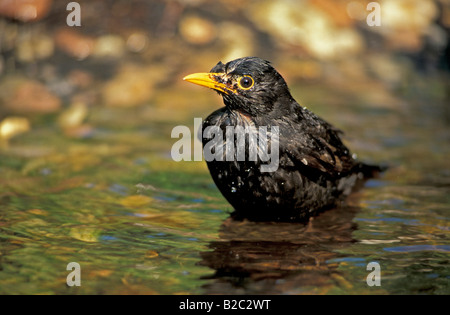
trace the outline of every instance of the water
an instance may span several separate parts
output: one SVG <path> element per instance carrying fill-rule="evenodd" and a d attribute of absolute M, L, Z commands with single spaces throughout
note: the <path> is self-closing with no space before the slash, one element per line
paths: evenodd
<path fill-rule="evenodd" d="M 157 294 L 304 294 L 308 293 L 327 294 L 448 294 L 450 290 L 450 249 L 449 232 L 450 178 L 448 136 L 448 126 L 420 114 L 420 104 L 406 115 L 391 110 L 373 115 L 370 111 L 357 113 L 358 121 L 348 120 L 355 108 L 350 107 L 327 109 L 326 116 L 343 125 L 351 137 L 350 146 L 363 159 L 389 162 L 391 168 L 380 178 L 368 181 L 365 188 L 351 197 L 347 206 L 322 213 L 307 224 L 293 223 L 258 223 L 234 221 L 227 217 L 231 209 L 213 184 L 204 162 L 175 162 L 167 155 L 174 140 L 169 137 L 173 123 L 161 123 L 158 128 L 143 123 L 138 110 L 132 115 L 137 127 L 118 129 L 96 120 L 95 111 L 91 123 L 97 128 L 89 139 L 68 139 L 46 124 L 16 139 L 1 152 L 0 207 L 0 294 L 123 294 L 134 293 Z M 81 287 L 68 287 L 66 283 L 68 262 L 78 262 L 81 267 Z M 378 262 L 381 269 L 381 286 L 367 286 L 368 262 Z M 293 92 L 313 99 L 302 86 Z M 326 109 L 319 103 L 314 110 L 320 113 Z M 399 119 L 406 126 L 398 127 Z M 111 117 L 124 116 L 116 112 Z"/>

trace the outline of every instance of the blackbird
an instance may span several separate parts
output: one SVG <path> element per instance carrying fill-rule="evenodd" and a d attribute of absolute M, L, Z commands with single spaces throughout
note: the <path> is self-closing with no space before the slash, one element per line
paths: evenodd
<path fill-rule="evenodd" d="M 214 89 L 222 96 L 225 106 L 215 111 L 204 120 L 202 128 L 203 134 L 202 138 L 204 153 L 207 146 L 216 158 L 207 160 L 208 167 L 215 184 L 234 209 L 233 217 L 253 220 L 280 221 L 304 220 L 322 210 L 338 206 L 362 180 L 373 176 L 381 171 L 381 167 L 368 165 L 356 160 L 340 138 L 342 132 L 301 105 L 294 100 L 284 79 L 272 66 L 268 61 L 255 57 L 244 57 L 225 63 L 220 62 L 207 73 L 196 73 L 183 77 L 186 81 Z M 246 132 L 245 143 L 238 139 L 238 133 L 234 134 L 232 138 L 226 138 L 228 128 L 241 126 Z M 267 156 L 269 149 L 278 153 L 276 166 L 269 170 L 263 170 L 261 166 L 268 165 Z M 265 160 L 262 154 L 250 160 L 251 146 L 257 142 L 257 150 L 267 149 Z M 211 142 L 218 134 L 217 130 L 222 131 L 223 141 Z M 236 150 L 227 152 L 226 145 L 234 144 Z M 238 155 L 239 149 L 244 149 L 245 159 Z M 217 128 L 216 132 L 206 132 L 212 128 Z M 261 127 L 265 127 L 265 133 L 260 133 Z M 267 142 L 266 148 L 260 146 Z"/>

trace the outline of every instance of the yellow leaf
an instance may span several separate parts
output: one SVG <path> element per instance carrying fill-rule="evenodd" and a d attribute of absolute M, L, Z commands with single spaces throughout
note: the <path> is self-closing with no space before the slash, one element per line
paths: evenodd
<path fill-rule="evenodd" d="M 110 270 L 104 269 L 106 270 L 94 270 L 89 273 L 89 276 L 92 277 L 106 277 L 110 276 L 113 272 L 114 271 Z"/>
<path fill-rule="evenodd" d="M 98 240 L 99 231 L 93 228 L 85 227 L 77 227 L 71 229 L 70 234 L 73 238 L 86 242 L 97 242 Z"/>
<path fill-rule="evenodd" d="M 31 209 L 26 212 L 28 212 L 36 215 L 40 215 L 47 216 L 48 214 L 48 212 L 44 210 L 38 209 Z"/>
<path fill-rule="evenodd" d="M 150 250 L 146 252 L 145 257 L 146 258 L 155 258 L 159 256 L 159 255 L 156 251 Z"/>
<path fill-rule="evenodd" d="M 124 198 L 120 200 L 120 204 L 126 207 L 135 208 L 143 207 L 149 204 L 153 201 L 153 199 L 147 196 L 141 195 L 133 195 Z"/>

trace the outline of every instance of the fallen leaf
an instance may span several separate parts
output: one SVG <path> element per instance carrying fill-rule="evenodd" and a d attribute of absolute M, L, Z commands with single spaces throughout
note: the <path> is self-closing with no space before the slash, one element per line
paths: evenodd
<path fill-rule="evenodd" d="M 75 227 L 70 230 L 70 236 L 71 236 L 76 239 L 86 242 L 92 243 L 98 241 L 98 236 L 100 233 L 100 231 L 94 228 L 88 227 Z"/>
<path fill-rule="evenodd" d="M 139 208 L 147 205 L 151 203 L 153 200 L 152 198 L 144 195 L 133 195 L 124 198 L 120 200 L 120 204 L 126 207 L 133 208 Z"/>
<path fill-rule="evenodd" d="M 159 255 L 156 251 L 150 250 L 146 252 L 145 257 L 146 258 L 155 258 L 159 256 Z"/>

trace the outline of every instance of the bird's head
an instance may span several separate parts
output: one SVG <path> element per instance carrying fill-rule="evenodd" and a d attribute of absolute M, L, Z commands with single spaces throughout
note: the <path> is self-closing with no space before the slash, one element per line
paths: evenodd
<path fill-rule="evenodd" d="M 293 101 L 286 83 L 280 74 L 273 68 L 269 62 L 256 57 L 246 57 L 231 61 L 225 64 L 221 62 L 214 66 L 209 73 L 196 73 L 187 76 L 183 79 L 192 83 L 211 88 L 217 91 L 222 95 L 225 105 L 229 108 L 251 115 L 256 116 L 268 114 Z"/>

